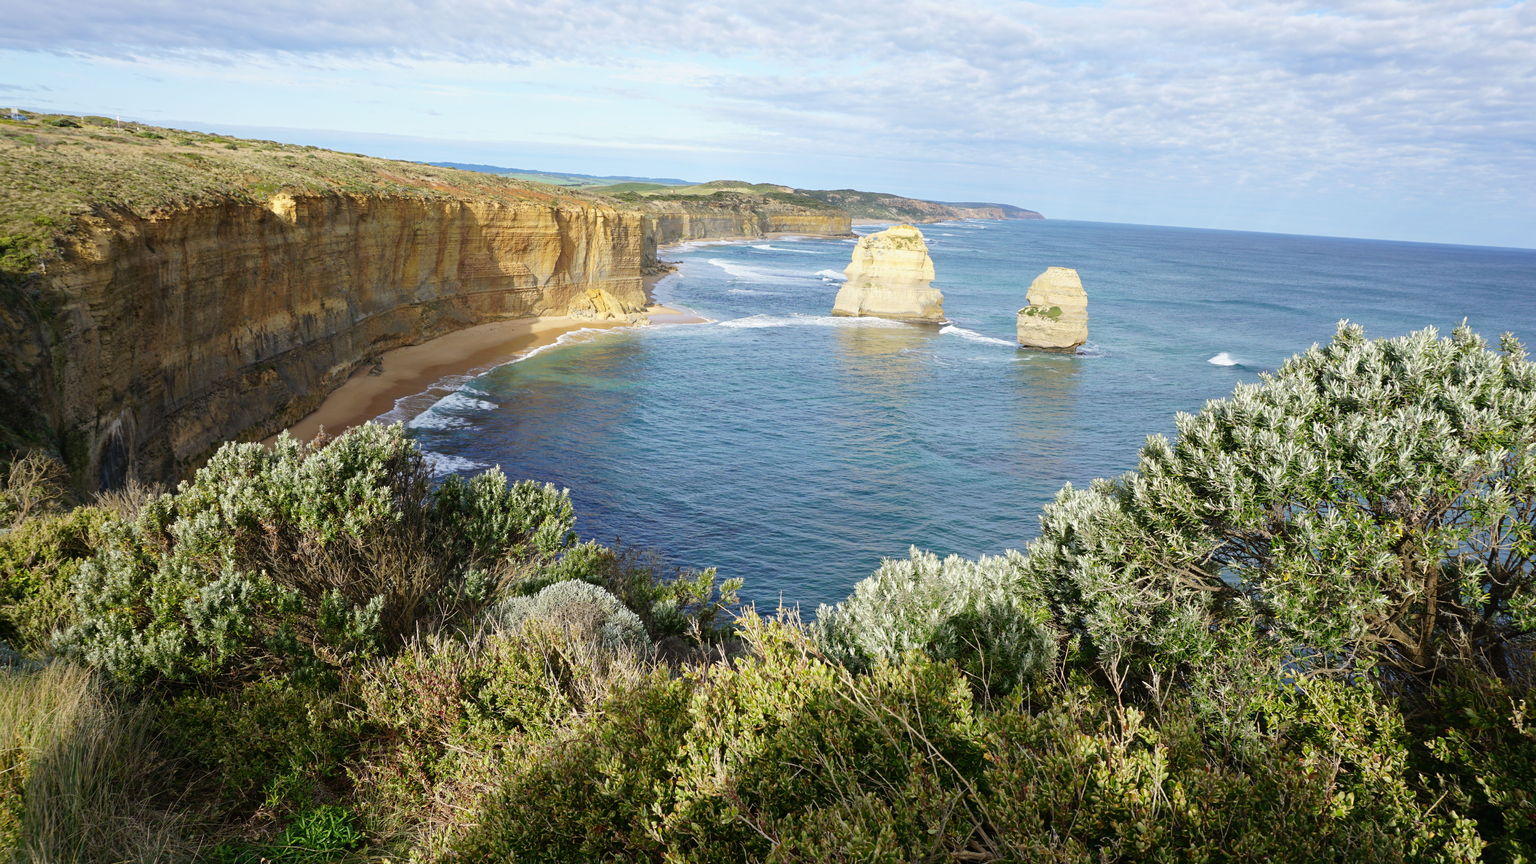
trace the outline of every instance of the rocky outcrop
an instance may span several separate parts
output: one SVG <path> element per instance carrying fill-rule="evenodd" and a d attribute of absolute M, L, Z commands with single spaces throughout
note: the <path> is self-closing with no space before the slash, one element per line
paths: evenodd
<path fill-rule="evenodd" d="M 1087 298 L 1076 270 L 1062 267 L 1051 267 L 1034 279 L 1027 294 L 1028 305 L 1018 311 L 1016 328 L 1019 343 L 1025 347 L 1056 351 L 1072 351 L 1086 342 L 1088 334 Z"/>
<path fill-rule="evenodd" d="M 940 322 L 944 320 L 942 292 L 930 286 L 935 273 L 922 233 L 911 225 L 899 225 L 883 231 L 861 237 L 854 250 L 851 262 L 845 270 L 847 280 L 837 294 L 832 314 L 839 316 L 872 316 L 905 320 Z"/>
<path fill-rule="evenodd" d="M 640 272 L 646 240 L 642 214 L 591 202 L 553 199 L 399 197 L 335 194 L 277 195 L 262 205 L 234 201 L 150 212 L 98 211 L 74 235 L 64 261 L 51 265 L 29 308 L 27 331 L 14 335 L 26 345 L 8 353 L 7 377 L 28 389 L 18 400 L 30 400 L 88 485 L 111 487 L 132 474 L 150 481 L 182 475 L 226 439 L 266 437 L 313 409 L 327 394 L 378 353 L 485 321 L 586 310 L 595 316 L 636 314 L 647 305 Z"/>

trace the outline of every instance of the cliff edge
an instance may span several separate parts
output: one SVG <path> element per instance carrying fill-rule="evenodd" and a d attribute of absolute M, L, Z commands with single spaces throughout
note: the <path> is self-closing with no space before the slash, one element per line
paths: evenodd
<path fill-rule="evenodd" d="M 131 478 L 170 480 L 187 473 L 224 440 L 261 438 L 287 426 L 381 352 L 491 320 L 588 310 L 599 297 L 603 314 L 639 313 L 647 305 L 641 274 L 646 241 L 645 215 L 545 187 L 484 175 L 269 142 L 249 141 L 81 118 L 42 118 L 25 129 L 0 124 L 0 293 L 0 450 L 42 448 L 62 455 L 82 489 L 111 488 Z"/>

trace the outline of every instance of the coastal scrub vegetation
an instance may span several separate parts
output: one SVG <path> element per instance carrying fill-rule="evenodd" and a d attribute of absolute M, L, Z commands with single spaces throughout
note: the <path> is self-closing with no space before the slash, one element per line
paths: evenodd
<path fill-rule="evenodd" d="M 402 428 L 366 426 L 323 444 L 229 445 L 173 492 L 140 490 L 69 509 L 40 456 L 6 474 L 0 565 L 0 840 L 14 861 L 528 861 L 781 862 L 1530 861 L 1536 856 L 1536 718 L 1532 717 L 1536 468 L 1536 366 L 1510 338 L 1495 350 L 1467 329 L 1373 341 L 1346 324 L 1333 339 L 1179 421 L 1177 439 L 1149 438 L 1134 472 L 1059 493 L 1028 548 L 974 561 L 922 552 L 888 562 L 813 622 L 744 608 L 713 572 L 670 573 L 642 554 L 579 540 L 565 492 L 488 473 L 435 485 Z"/>

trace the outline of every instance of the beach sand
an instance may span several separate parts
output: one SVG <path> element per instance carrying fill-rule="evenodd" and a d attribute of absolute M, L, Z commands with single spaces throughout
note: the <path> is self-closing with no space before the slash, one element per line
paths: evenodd
<path fill-rule="evenodd" d="M 560 316 L 506 320 L 474 326 L 415 345 L 384 352 L 377 375 L 365 367 L 325 399 L 318 409 L 289 428 L 288 433 L 302 441 L 312 440 L 322 429 L 332 436 L 391 411 L 398 399 L 421 393 L 446 376 L 487 369 L 514 360 L 538 348 L 555 343 L 564 334 L 583 329 L 611 329 L 634 326 L 624 321 L 589 321 Z M 651 306 L 646 313 L 652 325 L 706 323 L 708 319 L 662 306 Z"/>

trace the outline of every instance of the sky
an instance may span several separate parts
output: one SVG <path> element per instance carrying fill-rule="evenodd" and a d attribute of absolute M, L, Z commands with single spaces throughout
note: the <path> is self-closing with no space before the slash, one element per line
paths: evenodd
<path fill-rule="evenodd" d="M 1058 218 L 1536 248 L 1536 0 L 1105 0 L 1098 2 L 919 0 L 686 0 L 682 2 L 447 0 L 71 0 L 64 2 L 10 1 L 0 37 L 0 101 L 31 109 L 115 115 L 143 122 L 324 146 L 388 157 L 585 173 L 774 182 L 806 188 L 856 188 L 950 201 L 1002 201 Z"/>

